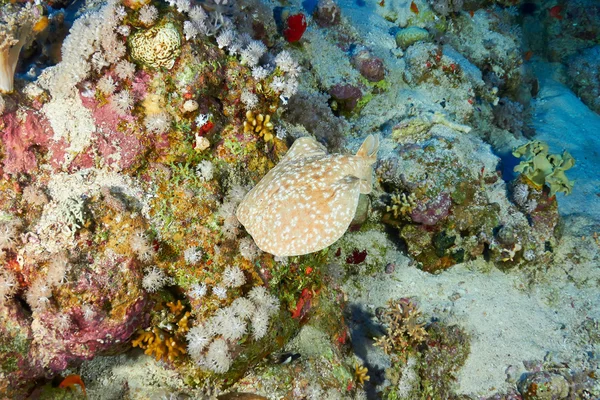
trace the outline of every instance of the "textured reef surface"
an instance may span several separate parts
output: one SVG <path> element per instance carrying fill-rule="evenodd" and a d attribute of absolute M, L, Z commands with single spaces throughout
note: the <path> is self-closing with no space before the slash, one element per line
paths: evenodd
<path fill-rule="evenodd" d="M 600 6 L 593 0 L 320 0 L 316 1 L 226 0 L 0 0 L 0 398 L 19 399 L 490 399 L 600 399 L 600 269 L 600 101 Z"/>

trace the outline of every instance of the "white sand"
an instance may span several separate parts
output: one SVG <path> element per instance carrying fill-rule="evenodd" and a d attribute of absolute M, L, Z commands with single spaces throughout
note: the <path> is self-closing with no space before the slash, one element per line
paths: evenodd
<path fill-rule="evenodd" d="M 504 273 L 482 260 L 455 266 L 439 275 L 432 275 L 409 266 L 405 258 L 399 259 L 395 273 L 391 275 L 382 274 L 373 278 L 360 278 L 362 289 L 358 291 L 352 282 L 346 286 L 350 300 L 370 310 L 385 305 L 389 298 L 415 297 L 426 318 L 436 317 L 449 324 L 457 324 L 465 329 L 471 336 L 471 352 L 464 367 L 460 370 L 457 389 L 459 393 L 478 395 L 489 395 L 509 388 L 510 384 L 506 382 L 506 369 L 512 365 L 524 373 L 523 361 L 543 359 L 550 352 L 556 361 L 565 361 L 572 367 L 582 366 L 586 350 L 591 350 L 587 337 L 579 325 L 588 318 L 600 319 L 600 293 L 596 285 L 596 279 L 600 278 L 598 263 L 600 248 L 590 236 L 583 240 L 577 236 L 568 236 L 557 251 L 559 263 L 549 271 L 539 274 L 535 285 L 529 287 L 526 274 L 517 272 Z M 581 257 L 581 263 L 576 265 L 565 255 L 574 251 Z"/>
<path fill-rule="evenodd" d="M 572 92 L 564 85 L 558 81 L 559 71 L 555 65 L 544 63 L 535 63 L 535 71 L 540 83 L 540 90 L 537 101 L 533 104 L 534 113 L 533 124 L 537 134 L 535 138 L 546 142 L 550 145 L 551 152 L 559 153 L 565 148 L 575 159 L 577 165 L 567 172 L 568 177 L 575 180 L 575 186 L 571 196 L 559 196 L 559 209 L 562 215 L 575 214 L 584 214 L 600 222 L 600 116 L 592 111 Z"/>

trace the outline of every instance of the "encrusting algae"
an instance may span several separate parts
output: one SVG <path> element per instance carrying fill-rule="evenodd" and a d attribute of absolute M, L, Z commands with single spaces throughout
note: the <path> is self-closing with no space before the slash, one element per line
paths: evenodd
<path fill-rule="evenodd" d="M 236 211 L 236 216 L 253 238 L 257 246 L 262 250 L 277 256 L 293 256 L 316 252 L 333 244 L 344 234 L 353 219 L 360 195 L 370 193 L 372 188 L 372 166 L 375 162 L 379 144 L 379 138 L 370 134 L 365 140 L 356 155 L 327 154 L 325 148 L 312 138 L 306 137 L 297 139 L 284 157 L 246 196 Z"/>

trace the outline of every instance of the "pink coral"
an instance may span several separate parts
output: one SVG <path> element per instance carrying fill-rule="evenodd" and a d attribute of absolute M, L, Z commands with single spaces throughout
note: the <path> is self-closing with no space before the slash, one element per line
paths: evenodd
<path fill-rule="evenodd" d="M 16 113 L 7 114 L 2 118 L 5 125 L 1 136 L 5 151 L 5 156 L 3 161 L 5 173 L 14 174 L 24 172 L 34 172 L 37 168 L 37 159 L 34 150 L 34 146 L 45 148 L 53 134 L 52 130 L 47 120 L 38 113 L 32 110 L 26 110 L 21 120 L 17 117 Z"/>
<path fill-rule="evenodd" d="M 97 129 L 94 135 L 94 149 L 102 158 L 104 164 L 120 169 L 126 169 L 131 167 L 142 153 L 145 147 L 135 133 L 142 129 L 136 129 L 137 121 L 135 117 L 131 114 L 123 115 L 117 115 L 109 104 L 100 105 L 94 98 L 87 98 L 82 96 L 82 101 L 85 107 L 90 109 L 96 124 Z M 88 161 L 80 166 L 84 167 L 89 167 L 89 163 L 93 161 L 90 153 L 87 157 L 83 157 L 79 162 Z"/>

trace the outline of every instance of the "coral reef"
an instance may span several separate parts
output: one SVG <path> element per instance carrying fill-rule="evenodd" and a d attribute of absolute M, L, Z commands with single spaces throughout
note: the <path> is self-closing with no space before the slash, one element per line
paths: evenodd
<path fill-rule="evenodd" d="M 384 209 L 383 221 L 399 229 L 400 238 L 406 243 L 409 254 L 422 264 L 422 268 L 431 272 L 439 271 L 457 263 L 478 257 L 489 251 L 489 257 L 504 267 L 514 265 L 524 261 L 522 256 L 525 250 L 534 250 L 536 254 L 544 254 L 545 241 L 556 242 L 554 230 L 558 223 L 557 209 L 552 199 L 546 196 L 544 201 L 536 197 L 537 218 L 540 222 L 533 235 L 526 234 L 532 230 L 525 209 L 520 214 L 506 201 L 497 202 L 496 193 L 505 191 L 505 185 L 495 171 L 496 159 L 484 144 L 471 137 L 440 124 L 429 127 L 429 123 L 421 121 L 399 124 L 395 137 L 400 143 L 391 155 L 380 160 L 376 170 L 379 179 L 386 193 L 380 200 Z M 500 235 L 510 228 L 511 235 Z M 398 193 L 405 196 L 404 202 Z"/>
<path fill-rule="evenodd" d="M 587 105 L 593 110 L 600 114 L 600 45 L 595 46 L 584 50 L 567 60 L 568 69 L 569 85 L 582 100 Z"/>
<path fill-rule="evenodd" d="M 497 126 L 510 132 L 516 137 L 522 137 L 522 136 L 530 138 L 532 135 L 531 131 L 527 126 L 525 122 L 527 119 L 527 114 L 523 105 L 517 102 L 511 100 L 508 98 L 504 97 L 499 100 L 497 105 L 493 109 L 494 122 Z"/>
<path fill-rule="evenodd" d="M 522 66 L 522 56 L 520 48 L 521 30 L 518 25 L 514 24 L 516 16 L 507 9 L 494 8 L 489 11 L 482 9 L 475 11 L 472 17 L 467 13 L 463 13 L 458 16 L 456 23 L 450 25 L 446 35 L 448 42 L 482 71 L 486 75 L 494 76 L 503 83 L 497 87 L 510 93 L 517 91 L 523 80 L 524 72 Z"/>
<path fill-rule="evenodd" d="M 522 35 L 511 2 L 397 0 L 355 5 L 331 0 L 280 5 L 260 0 L 241 2 L 213 0 L 112 0 L 77 2 L 57 0 L 49 2 L 3 1 L 0 10 L 0 162 L 0 369 L 2 398 L 72 398 L 99 395 L 107 369 L 103 355 L 127 371 L 156 379 L 145 387 L 126 384 L 109 394 L 117 398 L 137 398 L 238 396 L 250 391 L 253 396 L 318 399 L 375 397 L 398 398 L 453 398 L 453 382 L 469 351 L 468 337 L 461 328 L 422 317 L 413 300 L 397 299 L 378 313 L 387 330 L 378 325 L 364 343 L 348 323 L 356 306 L 340 286 L 345 280 L 393 274 L 402 259 L 428 272 L 439 273 L 457 263 L 485 257 L 501 268 L 549 264 L 561 234 L 556 192 L 569 193 L 574 186 L 564 173 L 575 163 L 568 153 L 553 156 L 540 141 L 519 146 L 514 154 L 525 159 L 515 170 L 522 174 L 507 186 L 498 172 L 499 159 L 479 137 L 500 131 L 527 138 L 528 99 L 518 87 L 529 79 L 519 44 Z M 562 396 L 565 383 L 587 389 L 587 378 L 548 367 L 528 374 L 519 385 L 522 397 L 539 398 L 541 387 Z M 571 59 L 571 76 L 583 96 L 594 83 L 592 48 Z M 387 366 L 378 368 L 370 357 L 374 336 Z M 363 7 L 373 7 L 372 22 L 356 21 Z"/>

